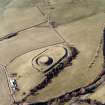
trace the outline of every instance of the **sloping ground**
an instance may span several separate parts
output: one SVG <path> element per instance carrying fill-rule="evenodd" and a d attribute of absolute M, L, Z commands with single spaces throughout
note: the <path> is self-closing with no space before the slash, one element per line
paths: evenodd
<path fill-rule="evenodd" d="M 4 67 L 0 65 L 0 105 L 11 105 L 12 104 L 12 100 L 8 86 L 7 77 L 6 79 L 5 69 L 4 71 L 5 68 Z"/>
<path fill-rule="evenodd" d="M 6 40 L 0 42 L 0 63 L 5 65 L 6 64 L 7 64 L 13 59 L 16 57 L 21 55 L 27 52 L 40 48 L 55 44 L 60 43 L 64 42 L 63 41 L 53 29 L 49 27 L 34 27 L 36 28 L 32 28 L 19 33 L 17 36 L 10 39 Z"/>
<path fill-rule="evenodd" d="M 27 3 L 25 0 L 22 4 L 20 2 L 20 5 L 22 5 L 21 7 L 16 6 L 14 6 L 19 4 L 18 3 L 17 1 L 16 4 L 14 2 L 17 0 L 5 0 L 7 1 L 0 0 L 0 11 L 1 9 L 0 16 L 0 24 L 1 22 L 0 29 L 0 37 L 2 37 L 6 35 L 7 34 L 19 31 L 25 28 L 30 27 L 34 25 L 38 24 L 44 21 L 45 21 L 45 19 L 38 9 L 34 6 L 35 7 L 31 6 L 25 6 L 25 2 Z M 12 3 L 14 3 L 14 4 L 13 6 Z M 30 4 L 26 4 L 28 5 Z"/>
<path fill-rule="evenodd" d="M 16 8 L 12 7 L 10 8 L 9 8 L 6 10 L 4 12 L 0 18 L 0 24 L 1 22 L 0 29 L 0 35 L 1 37 L 6 35 L 7 34 L 19 31 L 24 29 L 28 27 L 30 27 L 37 24 L 41 23 L 45 21 L 44 17 L 42 15 L 36 7 L 30 8 L 22 8 L 24 9 L 20 8 Z"/>
<path fill-rule="evenodd" d="M 86 85 L 93 81 L 101 71 L 102 67 L 103 60 L 102 55 L 102 51 L 93 66 L 90 70 L 87 69 L 94 56 L 96 53 L 97 47 L 99 43 L 102 33 L 105 21 L 105 16 L 104 12 L 105 8 L 105 0 L 53 0 L 49 0 L 49 2 L 46 1 L 48 0 L 14 0 L 8 1 L 10 0 L 5 0 L 5 2 L 0 0 L 4 4 L 2 5 L 0 4 L 1 7 L 0 12 L 0 23 L 1 21 L 0 30 L 0 34 L 1 36 L 7 34 L 11 32 L 18 31 L 21 29 L 29 27 L 35 24 L 38 24 L 46 20 L 45 17 L 47 18 L 50 17 L 50 20 L 62 25 L 57 28 L 56 29 L 60 35 L 59 37 L 51 28 L 33 28 L 23 32 L 19 33 L 19 35 L 15 37 L 8 40 L 1 41 L 0 44 L 0 63 L 5 64 L 7 64 L 16 57 L 31 50 L 59 43 L 61 43 L 64 41 L 60 38 L 63 37 L 66 42 L 70 44 L 72 44 L 79 49 L 80 53 L 79 55 L 73 63 L 74 66 L 66 68 L 64 72 L 63 72 L 56 78 L 55 78 L 49 86 L 39 92 L 39 95 L 29 98 L 29 101 L 43 101 L 57 96 L 66 92 L 71 91 L 77 88 L 77 87 L 81 87 Z M 104 90 L 103 88 L 102 91 Z"/>
<path fill-rule="evenodd" d="M 59 51 L 62 51 L 62 49 L 58 47 L 57 49 L 56 46 L 52 46 L 52 48 L 50 47 L 50 49 L 49 48 L 49 47 L 43 48 L 44 49 L 34 50 L 28 53 L 24 54 L 21 56 L 17 58 L 7 66 L 7 68 L 9 76 L 13 74 L 17 74 L 16 75 L 14 78 L 16 79 L 19 90 L 20 91 L 15 91 L 17 92 L 13 95 L 15 95 L 15 99 L 17 99 L 14 101 L 18 102 L 21 101 L 25 97 L 30 94 L 31 90 L 36 88 L 39 84 L 43 83 L 43 82 L 46 78 L 45 74 L 42 72 L 38 70 L 34 67 L 32 65 L 32 60 L 34 57 L 38 57 L 43 51 L 44 54 L 46 50 L 48 50 L 49 49 L 49 52 L 49 53 L 56 52 L 56 56 L 58 57 L 54 57 L 59 60 L 60 59 L 63 57 L 59 58 L 59 54 L 63 53 Z M 53 49 L 55 48 L 56 49 L 51 52 L 52 49 Z M 53 64 L 55 64 L 54 61 Z M 61 46 L 60 44 L 59 46 Z M 53 60 L 55 60 L 54 58 Z M 55 62 L 57 62 L 56 60 Z M 10 78 L 12 78 L 11 76 Z M 60 52 L 57 52 L 58 51 Z"/>
<path fill-rule="evenodd" d="M 102 14 L 98 14 L 94 16 L 74 23 L 61 26 L 58 27 L 57 30 L 65 40 L 66 41 L 70 44 L 74 45 L 80 52 L 77 57 L 74 61 L 72 66 L 65 68 L 66 69 L 57 76 L 59 77 L 54 78 L 51 83 L 46 88 L 42 89 L 39 93 L 39 95 L 35 96 L 37 101 L 44 101 L 49 99 L 61 95 L 59 94 L 63 94 L 66 92 L 71 91 L 78 88 L 88 85 L 90 83 L 101 73 L 102 69 L 103 60 L 102 51 L 102 46 L 100 50 L 101 50 L 95 63 L 91 69 L 88 69 L 90 62 L 92 62 L 94 57 L 96 54 L 97 47 L 99 46 L 99 43 L 102 37 L 103 28 L 105 20 L 105 15 L 103 12 Z M 34 100 L 34 97 L 32 97 L 28 99 L 32 101 Z"/>
<path fill-rule="evenodd" d="M 78 102 L 71 103 L 67 102 L 69 103 L 65 103 L 64 105 L 90 105 L 92 104 L 84 103 L 76 103 Z"/>
<path fill-rule="evenodd" d="M 16 78 L 19 90 L 20 91 L 16 91 L 15 95 L 14 93 L 16 101 L 16 102 L 21 101 L 25 97 L 30 94 L 30 90 L 32 89 L 41 83 L 45 78 L 44 74 L 41 72 L 40 72 L 34 68 L 33 69 L 32 63 L 32 59 L 39 54 L 47 49 L 48 48 L 43 49 L 45 48 L 38 50 L 34 50 L 28 53 L 24 54 L 21 56 L 20 56 L 17 58 L 7 66 L 8 74 L 10 75 L 14 73 L 18 75 L 14 78 Z M 26 94 L 23 94 L 24 93 Z"/>
<path fill-rule="evenodd" d="M 89 99 L 96 100 L 100 102 L 105 103 L 105 83 L 104 83 L 97 89 L 96 90 L 96 91 L 92 94 L 88 96 Z"/>
<path fill-rule="evenodd" d="M 51 21 L 55 21 L 58 24 L 65 24 L 69 22 L 77 21 L 77 20 L 92 16 L 93 15 L 100 12 L 105 10 L 105 6 L 104 5 L 105 1 L 103 0 L 65 0 L 67 1 L 63 0 L 4 0 L 6 1 L 0 0 L 0 21 L 1 25 L 0 26 L 0 37 L 1 37 L 9 33 L 21 30 L 22 29 L 26 28 L 39 23 L 45 20 L 46 20 L 43 16 L 44 14 L 47 19 L 49 16 Z"/>
<path fill-rule="evenodd" d="M 100 11 L 104 11 L 105 9 L 105 5 L 104 7 L 105 1 L 103 0 L 45 0 L 46 2 L 39 4 L 38 5 L 38 6 L 46 16 L 49 16 L 51 21 L 55 21 L 58 24 L 64 24 L 76 21 L 84 18 L 89 17 L 100 12 Z"/>

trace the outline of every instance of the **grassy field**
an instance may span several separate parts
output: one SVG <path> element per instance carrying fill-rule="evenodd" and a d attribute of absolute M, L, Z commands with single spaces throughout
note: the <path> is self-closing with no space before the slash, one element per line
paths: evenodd
<path fill-rule="evenodd" d="M 83 68 L 83 65 L 79 67 L 80 66 L 76 66 L 78 61 L 78 60 L 73 62 L 73 66 L 72 67 L 68 67 L 63 70 L 57 77 L 53 79 L 51 83 L 45 88 L 41 90 L 40 90 L 38 95 L 29 97 L 28 99 L 29 103 L 31 101 L 35 102 L 33 101 L 44 101 L 54 97 L 59 96 L 65 93 L 65 92 L 69 92 L 81 87 L 85 86 L 92 82 L 98 75 L 101 71 L 101 61 L 97 66 L 97 64 L 99 61 L 100 60 L 102 61 L 99 57 L 96 63 L 90 71 L 89 71 L 85 68 L 85 64 Z"/>
<path fill-rule="evenodd" d="M 34 99 L 43 101 L 49 99 L 53 97 L 60 96 L 58 95 L 63 94 L 66 92 L 71 91 L 78 88 L 88 85 L 90 83 L 98 76 L 102 69 L 103 60 L 102 51 L 102 47 L 98 58 L 93 66 L 90 70 L 87 69 L 90 63 L 95 55 L 97 47 L 99 43 L 99 41 L 102 35 L 104 20 L 105 16 L 102 12 L 102 14 L 98 14 L 92 17 L 81 20 L 71 24 L 63 25 L 58 27 L 57 30 L 62 36 L 69 44 L 73 44 L 80 52 L 77 57 L 76 60 L 73 61 L 73 65 L 69 67 L 65 68 L 65 70 L 60 73 L 57 77 L 53 79 L 51 84 L 50 84 L 45 88 L 41 90 L 37 96 L 29 98 L 29 100 L 34 100 Z"/>
<path fill-rule="evenodd" d="M 59 26 L 55 29 L 59 32 L 57 34 L 52 28 L 44 27 L 36 27 L 19 33 L 16 37 L 0 42 L 0 63 L 3 64 L 9 64 L 11 60 L 12 60 L 25 53 L 37 49 L 51 45 L 64 42 L 63 39 L 68 43 L 74 45 L 80 52 L 76 59 L 76 60 L 73 61 L 73 66 L 68 67 L 63 70 L 58 76 L 59 77 L 54 78 L 51 83 L 45 88 L 40 91 L 38 95 L 34 96 L 28 98 L 28 101 L 40 101 L 47 100 L 65 93 L 66 92 L 71 91 L 80 87 L 86 86 L 90 83 L 98 76 L 102 69 L 103 60 L 102 51 L 99 54 L 99 56 L 96 61 L 91 70 L 87 69 L 96 52 L 97 47 L 99 43 L 102 33 L 105 21 L 105 0 L 49 0 L 49 2 L 46 0 L 0 0 L 0 37 L 1 37 L 11 32 L 14 32 L 42 22 L 47 20 L 48 16 L 49 16 L 51 21 L 55 21 Z M 28 60 L 31 60 L 30 56 L 32 57 L 35 53 L 27 57 L 23 55 L 21 59 L 22 60 L 19 60 L 17 64 L 15 64 L 8 69 L 12 72 L 18 71 L 20 75 L 21 73 L 21 69 L 25 70 L 30 69 Z M 29 82 L 33 79 L 37 79 L 33 75 L 32 78 L 28 78 L 28 73 L 27 75 L 26 73 L 26 77 L 24 77 L 20 83 L 22 88 L 27 87 L 31 84 L 30 83 Z M 95 91 L 97 92 L 91 96 L 93 99 L 97 98 L 97 94 L 102 93 L 102 97 L 105 94 L 101 92 L 105 90 L 103 86 L 99 91 Z M 4 81 L 3 85 L 7 86 L 3 72 L 0 72 L 0 82 L 1 84 L 3 80 Z M 28 82 L 28 79 L 30 79 L 27 85 L 26 86 L 21 85 L 26 79 Z M 3 103 L 5 105 L 4 102 L 10 101 L 1 98 L 3 97 L 0 93 L 0 97 Z M 2 86 L 0 87 L 3 93 L 5 96 L 5 93 Z M 104 96 L 102 99 L 99 97 L 100 100 L 104 100 Z M 19 95 L 23 93 L 18 93 L 20 94 L 16 97 L 21 97 Z M 23 61 L 26 59 L 25 64 Z M 2 77 L 4 78 L 2 81 Z"/>
<path fill-rule="evenodd" d="M 105 103 L 105 84 L 104 83 L 97 89 L 96 90 L 93 94 L 92 94 L 87 97 L 90 98 L 90 99 L 99 101 L 103 103 Z"/>
<path fill-rule="evenodd" d="M 105 5 L 105 1 L 103 0 L 67 0 L 68 1 L 60 0 L 24 0 L 4 0 L 6 1 L 0 0 L 0 21 L 1 25 L 0 26 L 0 37 L 1 37 L 9 33 L 17 31 L 22 29 L 33 25 L 42 22 L 42 20 L 45 20 L 43 16 L 42 15 L 39 10 L 37 10 L 36 6 L 39 7 L 42 12 L 43 14 L 44 12 L 46 19 L 49 15 L 51 21 L 55 21 L 58 24 L 64 24 L 76 21 L 84 18 L 89 17 L 97 13 L 101 12 L 105 10 L 104 3 Z"/>
<path fill-rule="evenodd" d="M 1 8 L 0 6 L 1 9 L 0 10 L 1 10 L 0 15 L 0 24 L 1 22 L 0 29 L 0 37 L 6 36 L 5 35 L 10 33 L 19 31 L 25 28 L 38 24 L 44 21 L 45 21 L 45 19 L 40 12 L 35 6 L 29 6 L 28 8 L 29 3 L 28 3 L 24 1 L 23 3 L 19 1 L 18 3 L 16 0 L 4 1 L 2 0 L 0 4 Z M 18 7 L 17 5 L 22 5 Z"/>
<path fill-rule="evenodd" d="M 66 105 L 89 105 L 91 104 L 83 103 L 79 103 L 73 102 L 75 103 L 70 104 L 70 102 L 63 104 Z"/>
<path fill-rule="evenodd" d="M 19 33 L 18 36 L 15 37 L 8 40 L 2 41 L 1 40 L 0 47 L 0 63 L 5 65 L 6 64 L 7 64 L 13 59 L 16 57 L 21 55 L 30 51 L 44 47 L 48 47 L 47 46 L 59 43 L 62 43 L 63 41 L 57 34 L 54 30 L 49 27 L 37 27 L 30 29 Z M 6 50 L 9 49 L 8 51 Z"/>
<path fill-rule="evenodd" d="M 10 95 L 10 92 L 8 86 L 6 75 L 4 69 L 4 67 L 0 65 L 0 105 L 11 105 L 12 101 L 12 99 Z"/>
<path fill-rule="evenodd" d="M 18 86 L 19 90 L 19 92 L 18 90 L 15 94 L 16 101 L 20 101 L 29 94 L 31 89 L 32 89 L 36 86 L 42 81 L 43 81 L 44 77 L 43 73 L 39 72 L 35 69 L 32 67 L 32 60 L 35 56 L 41 52 L 45 51 L 43 50 L 45 49 L 41 50 L 36 51 L 36 50 L 29 53 L 27 53 L 19 57 L 12 62 L 11 63 L 7 68 L 8 68 L 8 72 L 10 76 L 12 73 L 16 73 L 17 74 L 15 78 L 17 81 Z M 26 94 L 23 94 L 24 93 Z"/>
<path fill-rule="evenodd" d="M 105 1 L 103 0 L 65 0 L 67 1 L 63 0 L 44 0 L 47 2 L 39 3 L 38 5 L 39 7 L 42 11 L 44 13 L 50 17 L 51 21 L 55 21 L 58 24 L 64 24 L 76 21 L 84 18 L 89 17 L 97 13 L 101 12 L 105 10 L 104 3 L 105 5 Z"/>

